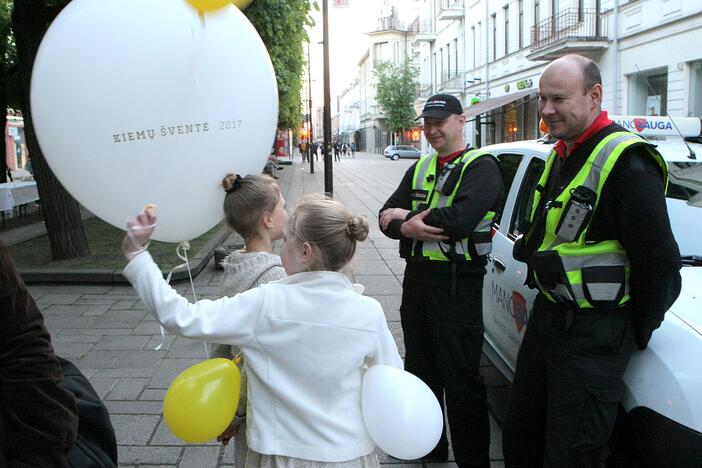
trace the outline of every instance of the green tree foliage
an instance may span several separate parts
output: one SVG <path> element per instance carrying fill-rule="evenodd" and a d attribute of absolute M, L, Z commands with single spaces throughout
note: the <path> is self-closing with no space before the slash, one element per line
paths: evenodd
<path fill-rule="evenodd" d="M 376 99 L 382 108 L 389 130 L 394 133 L 402 132 L 415 126 L 414 120 L 416 116 L 413 106 L 413 102 L 415 98 L 415 92 L 418 85 L 417 77 L 418 71 L 416 67 L 409 64 L 407 57 L 403 64 L 395 65 L 390 62 L 384 62 L 378 65 L 373 72 L 377 80 L 376 89 Z"/>
<path fill-rule="evenodd" d="M 255 0 L 244 12 L 257 30 L 268 50 L 276 74 L 279 98 L 279 107 L 278 128 L 298 130 L 301 125 L 301 90 L 302 82 L 301 78 L 304 61 L 303 43 L 308 40 L 305 29 L 306 25 L 312 23 L 308 13 L 313 5 L 318 10 L 317 5 L 309 0 Z"/>

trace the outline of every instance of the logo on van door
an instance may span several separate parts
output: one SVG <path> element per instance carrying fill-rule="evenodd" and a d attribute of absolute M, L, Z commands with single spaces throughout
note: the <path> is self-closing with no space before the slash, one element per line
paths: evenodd
<path fill-rule="evenodd" d="M 513 318 L 518 332 L 521 333 L 528 320 L 528 314 L 526 300 L 521 294 L 512 290 L 511 297 L 508 291 L 501 288 L 500 285 L 492 281 L 492 299 L 499 305 Z"/>
<path fill-rule="evenodd" d="M 528 314 L 526 302 L 525 298 L 522 295 L 515 291 L 513 291 L 512 296 L 512 315 L 515 321 L 515 324 L 519 333 L 521 333 L 528 320 Z"/>

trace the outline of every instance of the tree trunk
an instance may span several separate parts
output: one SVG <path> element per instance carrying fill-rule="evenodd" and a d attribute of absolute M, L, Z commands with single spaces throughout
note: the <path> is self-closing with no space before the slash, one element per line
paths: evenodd
<path fill-rule="evenodd" d="M 74 258 L 86 255 L 90 252 L 81 217 L 79 205 L 63 187 L 50 169 L 42 153 L 35 135 L 31 117 L 30 94 L 31 71 L 38 48 L 51 20 L 59 10 L 48 10 L 44 0 L 24 0 L 15 2 L 12 21 L 16 38 L 17 52 L 24 121 L 24 129 L 27 146 L 32 162 L 52 253 L 53 260 Z"/>

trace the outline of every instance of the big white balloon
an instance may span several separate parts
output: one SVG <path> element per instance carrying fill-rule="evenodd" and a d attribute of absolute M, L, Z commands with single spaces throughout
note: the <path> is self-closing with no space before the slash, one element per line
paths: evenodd
<path fill-rule="evenodd" d="M 438 401 L 428 386 L 413 374 L 391 366 L 377 365 L 370 368 L 364 376 L 362 386 L 362 411 L 365 425 L 370 436 L 383 451 L 396 458 L 409 460 L 419 458 L 430 452 L 438 443 L 443 427 L 443 414 Z"/>
<path fill-rule="evenodd" d="M 31 86 L 31 109 L 38 140 L 49 165 L 66 189 L 86 208 L 113 225 L 124 229 L 126 218 L 138 212 L 147 202 L 158 205 L 159 223 L 153 238 L 173 242 L 191 239 L 212 228 L 221 218 L 224 193 L 219 184 L 227 172 L 260 173 L 274 141 L 278 107 L 277 87 L 272 64 L 260 37 L 245 16 L 233 5 L 201 15 L 185 1 L 161 0 L 72 0 L 52 24 L 41 43 L 35 62 Z"/>

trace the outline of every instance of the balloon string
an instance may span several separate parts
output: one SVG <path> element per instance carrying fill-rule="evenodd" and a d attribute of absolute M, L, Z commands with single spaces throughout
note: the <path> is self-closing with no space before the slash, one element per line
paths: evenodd
<path fill-rule="evenodd" d="M 197 295 L 195 289 L 187 253 L 190 248 L 189 241 L 185 241 L 176 246 L 176 254 L 183 262 L 170 270 L 165 281 L 170 284 L 171 279 L 174 272 L 182 267 L 186 267 L 191 287 L 194 302 L 197 302 Z M 163 347 L 165 340 L 165 329 L 160 325 L 161 337 L 161 343 L 153 349 L 158 352 Z M 209 351 L 207 347 L 207 343 L 203 341 L 206 359 L 209 359 Z"/>
<path fill-rule="evenodd" d="M 194 55 L 192 59 L 191 73 L 192 83 L 190 97 L 191 99 L 200 87 L 199 75 L 201 58 L 203 51 L 207 27 L 206 20 L 204 12 L 198 12 L 200 27 L 197 36 L 193 29 L 192 32 L 194 47 Z M 189 99 L 188 104 L 188 110 L 193 102 Z"/>

